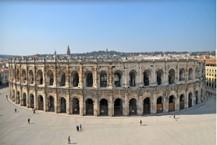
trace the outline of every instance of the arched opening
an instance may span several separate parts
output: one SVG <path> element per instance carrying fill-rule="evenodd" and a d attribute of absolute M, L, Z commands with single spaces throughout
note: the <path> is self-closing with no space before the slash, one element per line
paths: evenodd
<path fill-rule="evenodd" d="M 169 95 L 169 112 L 171 112 L 175 111 L 175 98 L 172 94 L 170 97 Z"/>
<path fill-rule="evenodd" d="M 72 86 L 74 87 L 78 87 L 79 81 L 79 77 L 78 72 L 74 71 L 72 73 Z"/>
<path fill-rule="evenodd" d="M 30 94 L 30 108 L 34 108 L 34 95 L 32 94 Z"/>
<path fill-rule="evenodd" d="M 179 81 L 184 81 L 185 79 L 185 72 L 184 68 L 181 68 L 179 71 Z"/>
<path fill-rule="evenodd" d="M 42 85 L 43 83 L 43 75 L 42 70 L 38 70 L 36 80 L 38 85 Z"/>
<path fill-rule="evenodd" d="M 119 116 L 123 115 L 123 113 L 122 100 L 118 98 L 114 101 L 114 116 Z"/>
<path fill-rule="evenodd" d="M 33 72 L 31 69 L 29 72 L 28 78 L 30 79 L 28 79 L 30 84 L 33 84 L 34 83 L 34 79 Z"/>
<path fill-rule="evenodd" d="M 169 71 L 168 78 L 168 83 L 170 84 L 174 84 L 175 82 L 175 70 L 174 69 L 170 69 Z"/>
<path fill-rule="evenodd" d="M 189 108 L 192 107 L 192 93 L 190 92 L 188 96 L 188 106 Z"/>
<path fill-rule="evenodd" d="M 180 96 L 180 110 L 184 109 L 184 103 L 185 105 L 184 99 L 184 95 L 182 93 Z"/>
<path fill-rule="evenodd" d="M 22 105 L 25 106 L 26 106 L 26 93 L 23 93 L 22 101 Z"/>
<path fill-rule="evenodd" d="M 195 96 L 196 102 L 194 103 L 198 104 L 198 91 L 195 91 Z"/>
<path fill-rule="evenodd" d="M 24 70 L 22 70 L 22 80 L 21 78 L 22 82 L 21 80 L 22 83 L 26 83 L 26 71 Z"/>
<path fill-rule="evenodd" d="M 143 114 L 145 115 L 146 114 L 150 114 L 150 106 L 151 108 L 150 103 L 150 99 L 149 98 L 145 98 L 143 102 Z"/>
<path fill-rule="evenodd" d="M 198 67 L 196 67 L 195 72 L 195 78 L 198 79 L 200 78 L 200 71 Z"/>
<path fill-rule="evenodd" d="M 20 104 L 20 92 L 18 90 L 17 95 L 17 103 Z"/>
<path fill-rule="evenodd" d="M 87 72 L 86 75 L 86 87 L 93 87 L 93 77 L 92 72 Z"/>
<path fill-rule="evenodd" d="M 192 80 L 193 78 L 193 69 L 191 68 L 189 68 L 188 76 L 188 80 Z"/>
<path fill-rule="evenodd" d="M 100 102 L 100 115 L 105 116 L 109 115 L 108 114 L 108 101 L 105 99 L 101 99 Z"/>
<path fill-rule="evenodd" d="M 150 82 L 149 83 L 150 72 L 151 71 L 147 70 L 145 72 L 144 70 L 143 76 L 144 86 L 148 86 Z"/>
<path fill-rule="evenodd" d="M 114 74 L 114 83 L 115 87 L 121 87 L 121 80 L 122 82 L 121 78 L 122 80 L 122 75 L 120 71 L 116 71 Z"/>
<path fill-rule="evenodd" d="M 132 98 L 129 102 L 129 115 L 137 115 L 137 102 L 135 98 Z"/>
<path fill-rule="evenodd" d="M 54 112 L 55 109 L 54 104 L 54 97 L 53 96 L 49 96 L 48 101 L 48 111 L 50 112 Z"/>
<path fill-rule="evenodd" d="M 157 70 L 156 75 L 157 84 L 160 85 L 162 84 L 163 72 L 162 70 Z"/>
<path fill-rule="evenodd" d="M 163 112 L 163 98 L 162 97 L 158 97 L 157 100 L 157 113 L 159 113 Z"/>
<path fill-rule="evenodd" d="M 136 72 L 137 71 L 133 70 L 131 72 L 130 70 L 129 77 L 129 83 L 130 87 L 135 87 L 136 85 Z"/>
<path fill-rule="evenodd" d="M 60 79 L 60 84 L 58 85 L 62 86 L 65 86 L 66 77 L 64 72 L 61 72 Z"/>
<path fill-rule="evenodd" d="M 44 110 L 44 105 L 43 96 L 39 95 L 38 98 L 38 110 Z"/>
<path fill-rule="evenodd" d="M 107 75 L 105 71 L 101 71 L 103 72 L 100 72 L 100 87 L 107 87 Z"/>
<path fill-rule="evenodd" d="M 79 114 L 79 102 L 78 98 L 73 98 L 72 101 L 72 114 Z"/>
<path fill-rule="evenodd" d="M 61 106 L 60 109 L 61 107 L 60 112 L 62 113 L 66 113 L 66 101 L 64 97 L 61 97 L 60 102 Z"/>
<path fill-rule="evenodd" d="M 50 69 L 47 73 L 47 82 L 48 86 L 52 86 L 54 83 L 54 75 L 52 71 Z"/>
<path fill-rule="evenodd" d="M 20 73 L 19 69 L 16 69 L 16 81 L 19 82 L 20 80 Z"/>
<path fill-rule="evenodd" d="M 93 115 L 94 113 L 93 103 L 92 99 L 87 99 L 86 102 L 86 115 Z"/>

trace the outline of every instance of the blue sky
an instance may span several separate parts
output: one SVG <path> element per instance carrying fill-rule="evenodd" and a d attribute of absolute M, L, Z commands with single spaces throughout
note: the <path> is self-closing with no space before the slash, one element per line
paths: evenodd
<path fill-rule="evenodd" d="M 215 42 L 215 25 L 216 27 L 215 9 L 216 5 L 214 0 L 138 0 L 135 2 L 123 1 L 119 0 L 118 2 L 113 1 L 101 2 L 97 1 L 87 2 L 70 2 L 66 1 L 62 2 L 38 2 L 40 1 L 28 2 L 24 1 L 19 3 L 13 2 L 0 2 L 0 54 L 10 54 L 27 55 L 39 53 L 53 53 L 55 50 L 59 53 L 65 53 L 67 45 L 70 45 L 71 51 L 75 53 L 108 49 L 127 52 L 174 51 L 211 51 L 216 49 Z"/>

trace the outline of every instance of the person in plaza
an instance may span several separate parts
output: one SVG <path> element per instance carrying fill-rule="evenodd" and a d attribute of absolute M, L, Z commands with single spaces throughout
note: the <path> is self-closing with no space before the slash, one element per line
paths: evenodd
<path fill-rule="evenodd" d="M 30 123 L 30 118 L 27 119 L 28 123 L 29 125 Z"/>
<path fill-rule="evenodd" d="M 68 144 L 72 143 L 71 142 L 70 136 L 68 136 Z"/>
<path fill-rule="evenodd" d="M 175 117 L 175 112 L 174 112 L 173 116 L 174 120 L 176 116 Z"/>
<path fill-rule="evenodd" d="M 15 108 L 14 110 L 16 114 L 17 110 L 17 109 Z"/>
<path fill-rule="evenodd" d="M 142 125 L 142 120 L 140 120 L 140 125 Z"/>
<path fill-rule="evenodd" d="M 8 102 L 8 95 L 6 95 L 6 98 Z"/>
<path fill-rule="evenodd" d="M 79 133 L 79 126 L 77 124 L 76 129 Z"/>

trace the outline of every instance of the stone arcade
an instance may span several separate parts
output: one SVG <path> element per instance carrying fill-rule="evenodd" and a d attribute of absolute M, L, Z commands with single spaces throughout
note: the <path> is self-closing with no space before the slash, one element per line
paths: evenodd
<path fill-rule="evenodd" d="M 206 100 L 205 96 L 204 73 L 204 64 L 196 60 L 180 58 L 181 59 L 168 58 L 136 60 L 120 59 L 72 59 L 72 57 L 39 57 L 13 58 L 9 64 L 9 76 L 10 96 L 11 100 L 20 105 L 50 112 L 73 114 L 101 116 L 142 115 L 165 112 L 171 112 L 180 110 L 191 107 Z"/>

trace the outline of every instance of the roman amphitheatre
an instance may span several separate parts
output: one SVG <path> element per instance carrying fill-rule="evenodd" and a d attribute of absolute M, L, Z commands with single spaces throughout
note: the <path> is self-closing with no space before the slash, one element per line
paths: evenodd
<path fill-rule="evenodd" d="M 71 136 L 71 144 L 90 145 L 147 145 L 145 144 L 159 145 L 163 144 L 170 145 L 214 145 L 216 141 L 216 112 L 215 108 L 216 102 L 215 97 L 205 97 L 203 63 L 191 59 L 183 58 L 156 58 L 140 59 L 128 58 L 112 60 L 107 59 L 99 60 L 89 59 L 80 61 L 66 56 L 61 58 L 55 56 L 51 58 L 38 57 L 36 58 L 29 57 L 17 59 L 13 59 L 9 62 L 10 76 L 9 87 L 0 90 L 1 95 L 0 116 L 0 144 L 5 145 L 42 145 L 47 144 L 52 145 L 67 144 L 67 137 Z M 83 128 L 82 132 L 77 132 L 75 128 L 77 124 L 82 124 Z M 27 124 L 27 118 L 31 118 L 31 123 Z M 34 107 L 36 109 L 36 113 L 31 112 Z M 139 120 L 142 120 L 142 125 L 139 124 Z M 15 107 L 17 110 L 16 114 L 14 111 Z M 9 95 L 7 100 L 5 95 Z M 176 114 L 175 118 L 172 116 Z"/>

